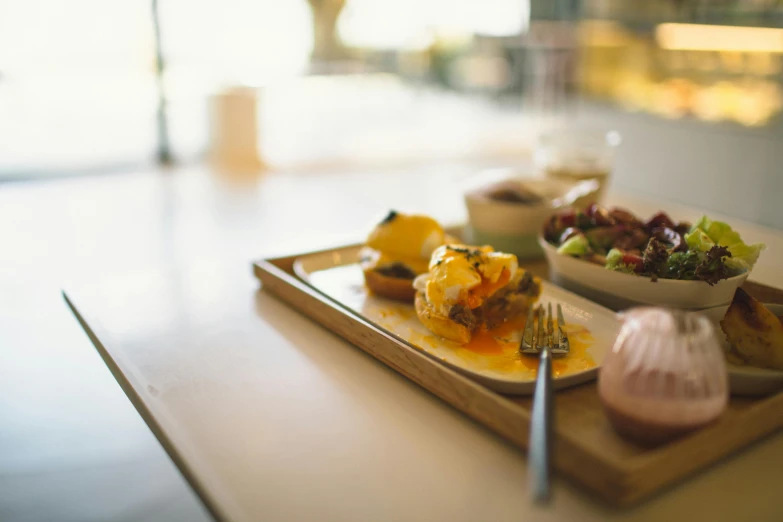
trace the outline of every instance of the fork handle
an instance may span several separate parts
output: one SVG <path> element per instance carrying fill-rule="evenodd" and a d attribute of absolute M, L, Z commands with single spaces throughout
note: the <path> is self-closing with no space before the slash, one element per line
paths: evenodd
<path fill-rule="evenodd" d="M 537 503 L 547 503 L 550 497 L 550 471 L 552 416 L 553 408 L 551 362 L 550 350 L 546 347 L 540 356 L 539 366 L 534 394 L 529 441 L 528 464 L 528 470 L 533 500 Z"/>

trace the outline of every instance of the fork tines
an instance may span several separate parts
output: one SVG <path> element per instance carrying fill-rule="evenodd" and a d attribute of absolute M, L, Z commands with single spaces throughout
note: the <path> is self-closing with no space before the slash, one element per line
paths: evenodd
<path fill-rule="evenodd" d="M 557 324 L 556 333 L 553 324 L 552 305 L 550 301 L 545 312 L 543 304 L 530 308 L 524 330 L 520 348 L 521 353 L 529 355 L 538 355 L 547 347 L 552 355 L 567 355 L 570 351 L 570 345 L 567 335 L 563 329 L 565 322 L 561 304 L 557 303 Z"/>

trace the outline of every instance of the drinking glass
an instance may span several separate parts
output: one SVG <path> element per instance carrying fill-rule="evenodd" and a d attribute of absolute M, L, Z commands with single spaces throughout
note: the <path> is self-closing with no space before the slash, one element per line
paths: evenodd
<path fill-rule="evenodd" d="M 574 182 L 590 179 L 597 180 L 600 187 L 595 200 L 600 203 L 604 196 L 610 175 L 613 169 L 616 150 L 621 141 L 620 134 L 615 131 L 604 131 L 572 129 L 544 133 L 539 137 L 534 156 L 534 163 L 537 171 L 547 177 Z"/>

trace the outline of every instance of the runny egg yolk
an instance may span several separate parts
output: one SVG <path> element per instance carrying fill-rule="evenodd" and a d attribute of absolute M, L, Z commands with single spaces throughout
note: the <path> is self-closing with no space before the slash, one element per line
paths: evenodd
<path fill-rule="evenodd" d="M 500 276 L 496 282 L 493 282 L 487 279 L 482 279 L 482 282 L 476 287 L 469 290 L 466 301 L 468 307 L 472 309 L 476 308 L 482 305 L 485 300 L 492 295 L 499 289 L 505 286 L 510 281 L 510 270 L 504 267 L 501 272 Z"/>
<path fill-rule="evenodd" d="M 427 299 L 444 314 L 448 314 L 448 309 L 455 304 L 462 304 L 472 309 L 481 306 L 487 298 L 506 285 L 516 272 L 518 268 L 516 256 L 506 253 L 496 252 L 490 247 L 472 247 L 461 245 L 444 245 L 435 251 L 430 262 L 430 269 L 425 286 L 420 282 L 415 283 L 417 287 L 424 287 Z"/>

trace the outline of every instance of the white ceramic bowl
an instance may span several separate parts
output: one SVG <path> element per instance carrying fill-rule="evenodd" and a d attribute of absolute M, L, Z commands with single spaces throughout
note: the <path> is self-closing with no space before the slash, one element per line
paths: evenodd
<path fill-rule="evenodd" d="M 748 278 L 748 272 L 721 281 L 713 286 L 701 281 L 690 281 L 659 279 L 654 283 L 649 278 L 608 270 L 601 266 L 578 258 L 557 253 L 557 249 L 539 235 L 538 241 L 544 252 L 550 267 L 552 281 L 563 287 L 614 310 L 618 310 L 640 305 L 663 306 L 684 309 L 704 309 L 730 304 L 736 290 Z"/>
<path fill-rule="evenodd" d="M 542 178 L 529 178 L 515 177 L 506 170 L 491 171 L 479 178 L 464 194 L 465 204 L 468 210 L 469 222 L 465 232 L 465 240 L 470 243 L 491 245 L 497 250 L 515 254 L 521 259 L 541 258 L 542 254 L 537 238 L 540 231 L 552 213 L 570 204 L 578 204 L 592 200 L 598 188 L 598 183 L 594 181 L 572 182 Z M 536 204 L 526 204 L 494 200 L 487 195 L 494 188 L 511 188 L 519 186 L 542 196 L 543 200 Z"/>

